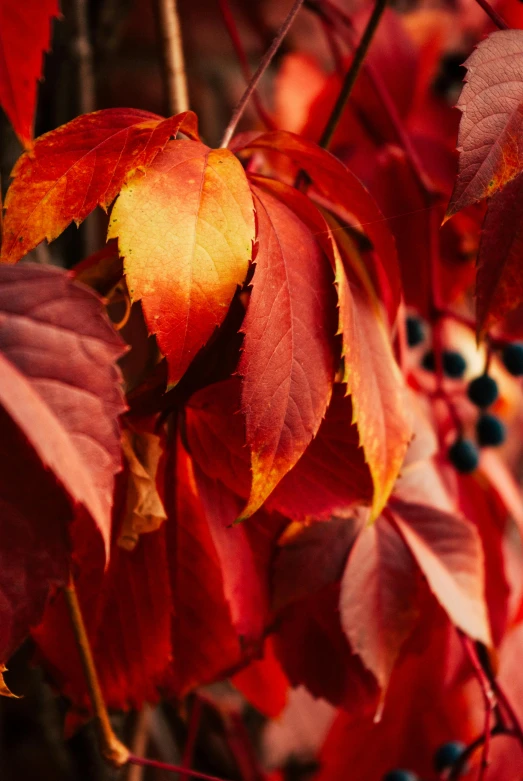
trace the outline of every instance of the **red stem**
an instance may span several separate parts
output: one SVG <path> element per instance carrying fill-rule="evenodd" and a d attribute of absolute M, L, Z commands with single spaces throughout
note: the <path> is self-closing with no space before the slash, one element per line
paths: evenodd
<path fill-rule="evenodd" d="M 496 26 L 501 30 L 505 30 L 509 29 L 507 24 L 504 20 L 490 4 L 487 0 L 475 0 L 478 4 L 485 12 Z"/>
<path fill-rule="evenodd" d="M 507 713 L 512 723 L 514 730 L 517 735 L 520 742 L 523 748 L 523 726 L 513 707 L 509 701 L 499 681 L 496 680 L 492 682 L 499 702 L 503 707 Z"/>
<path fill-rule="evenodd" d="M 236 129 L 237 125 L 243 114 L 247 105 L 261 78 L 267 69 L 291 26 L 304 1 L 305 0 L 295 0 L 292 7 L 277 34 L 270 47 L 265 54 L 239 102 L 234 111 L 230 121 L 226 129 L 221 143 L 219 148 L 226 148 L 231 140 Z"/>
<path fill-rule="evenodd" d="M 201 781 L 228 781 L 216 776 L 203 773 L 185 768 L 182 766 L 174 765 L 156 760 L 136 756 L 131 754 L 129 757 L 128 762 L 131 764 L 163 770 L 170 772 L 184 774 L 193 778 L 203 779 Z"/>
<path fill-rule="evenodd" d="M 188 777 L 192 761 L 193 754 L 199 727 L 202 708 L 202 703 L 199 697 L 196 697 L 190 714 L 188 734 L 183 756 L 182 763 L 183 767 L 187 770 L 180 776 L 180 781 L 185 781 Z"/>
<path fill-rule="evenodd" d="M 222 16 L 246 82 L 249 84 L 252 78 L 252 74 L 244 48 L 228 0 L 218 0 Z M 254 90 L 252 96 L 253 102 L 261 120 L 268 130 L 276 130 L 277 127 L 269 113 L 266 111 L 256 90 Z"/>
<path fill-rule="evenodd" d="M 493 711 L 497 704 L 495 695 L 490 681 L 478 658 L 474 642 L 468 637 L 461 633 L 459 633 L 465 651 L 473 667 L 482 691 L 485 703 L 485 711 L 484 738 L 479 771 L 478 776 L 478 781 L 483 781 L 488 765 L 488 760 L 490 748 L 491 728 L 491 722 Z"/>

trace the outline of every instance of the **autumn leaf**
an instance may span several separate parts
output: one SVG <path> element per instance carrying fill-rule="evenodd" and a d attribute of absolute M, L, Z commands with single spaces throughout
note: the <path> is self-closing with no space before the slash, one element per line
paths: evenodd
<path fill-rule="evenodd" d="M 426 578 L 431 589 L 453 623 L 474 639 L 478 640 L 488 646 L 492 641 L 485 600 L 484 563 L 480 537 L 474 526 L 460 517 L 448 514 L 432 507 L 394 501 L 392 508 L 394 520 L 400 532 Z"/>
<path fill-rule="evenodd" d="M 316 435 L 294 467 L 283 478 L 266 500 L 265 507 L 297 520 L 327 519 L 336 513 L 346 515 L 359 503 L 370 503 L 373 491 L 372 480 L 361 449 L 356 426 L 352 424 L 352 405 L 341 385 L 335 385 L 330 403 Z M 246 443 L 245 419 L 240 410 L 240 378 L 232 378 L 226 381 L 208 386 L 192 396 L 185 409 L 187 442 L 193 459 L 208 476 L 222 482 L 232 491 L 245 499 L 249 496 L 251 484 L 250 458 Z M 218 460 L 215 456 L 216 452 L 222 453 Z"/>
<path fill-rule="evenodd" d="M 523 53 L 523 30 L 501 30 L 492 33 L 480 43 L 466 62 L 467 75 L 458 105 L 462 112 L 458 139 L 459 163 L 458 175 L 447 213 L 448 218 L 468 205 L 492 195 L 518 175 L 523 168 L 523 157 L 520 146 L 520 138 L 523 131 L 523 77 L 522 73 Z"/>
<path fill-rule="evenodd" d="M 52 471 L 71 499 L 85 507 L 95 521 L 108 549 L 111 529 L 110 521 L 114 475 L 121 467 L 120 447 L 117 419 L 124 409 L 119 370 L 114 363 L 124 351 L 123 343 L 103 313 L 102 305 L 97 296 L 57 268 L 27 265 L 18 267 L 0 266 L 0 356 L 2 379 L 0 383 L 0 403 L 20 428 L 45 466 Z"/>
<path fill-rule="evenodd" d="M 174 609 L 171 626 L 173 661 L 169 669 L 165 684 L 167 691 L 181 697 L 196 686 L 210 682 L 239 664 L 241 657 L 240 641 L 234 626 L 230 606 L 225 596 L 222 563 L 216 549 L 202 503 L 199 497 L 192 462 L 178 439 L 175 454 L 176 495 L 171 499 L 166 495 L 166 507 L 170 517 L 165 526 L 167 548 L 169 552 L 169 577 Z M 173 465 L 169 458 L 166 469 L 171 470 Z"/>
<path fill-rule="evenodd" d="M 0 0 L 0 103 L 22 143 L 27 147 L 31 145 L 37 96 L 37 85 L 43 71 L 43 56 L 50 46 L 53 17 L 58 17 L 60 13 L 58 0 L 27 0 L 23 3 L 15 4 L 9 0 Z"/>
<path fill-rule="evenodd" d="M 47 266 L 0 267 L 0 412 L 2 436 L 0 446 L 0 495 L 2 535 L 6 543 L 0 551 L 0 662 L 4 662 L 41 618 L 51 588 L 66 582 L 69 571 L 69 535 L 73 527 L 91 529 L 99 544 L 103 563 L 111 530 L 111 511 L 114 474 L 120 467 L 120 451 L 117 418 L 124 408 L 119 373 L 114 363 L 123 352 L 123 345 L 104 315 L 101 301 L 86 288 L 75 283 L 65 272 Z M 85 510 L 95 523 L 86 523 Z"/>
<path fill-rule="evenodd" d="M 414 559 L 397 531 L 386 518 L 380 517 L 373 526 L 368 526 L 361 531 L 350 553 L 341 583 L 340 602 L 340 618 L 343 629 L 349 640 L 352 650 L 358 654 L 367 668 L 373 673 L 382 691 L 386 689 L 403 644 L 413 630 L 419 615 L 417 600 L 417 575 Z"/>
<path fill-rule="evenodd" d="M 522 228 L 523 208 L 523 176 L 520 174 L 506 185 L 501 192 L 496 193 L 489 201 L 482 230 L 477 262 L 476 295 L 477 329 L 481 335 L 497 321 L 517 307 L 523 299 L 521 292 L 523 281 L 522 263 L 523 253 L 523 232 Z M 523 78 L 522 80 L 522 99 L 523 97 Z"/>
<path fill-rule="evenodd" d="M 344 363 L 344 379 L 352 399 L 353 416 L 374 484 L 372 511 L 373 518 L 377 518 L 385 505 L 397 478 L 404 459 L 411 436 L 411 424 L 406 391 L 403 380 L 393 354 L 389 336 L 381 316 L 378 303 L 368 285 L 364 286 L 352 272 L 352 285 L 349 281 L 350 262 L 359 264 L 358 254 L 348 236 L 340 236 L 338 240 L 344 242 L 345 258 L 338 252 L 335 257 L 339 310 L 339 330 L 342 336 Z"/>
<path fill-rule="evenodd" d="M 331 396 L 334 376 L 334 308 L 332 280 L 329 264 L 306 225 L 284 203 L 254 186 L 258 224 L 258 250 L 250 300 L 243 326 L 245 335 L 242 356 L 238 371 L 243 378 L 242 393 L 242 407 L 246 421 L 246 439 L 251 453 L 252 469 L 251 495 L 241 516 L 246 517 L 258 509 L 285 474 L 292 469 L 318 430 Z"/>
<path fill-rule="evenodd" d="M 13 181 L 6 195 L 1 260 L 13 264 L 44 240 L 53 241 L 74 220 L 78 226 L 98 204 L 106 211 L 129 176 L 138 169 L 147 168 L 166 144 L 181 128 L 189 136 L 197 138 L 196 116 L 189 111 L 166 120 L 149 112 L 133 109 L 107 109 L 82 116 L 38 138 L 31 150 L 20 157 L 12 172 Z"/>
<path fill-rule="evenodd" d="M 341 580 L 349 553 L 364 523 L 363 515 L 355 513 L 354 517 L 346 518 L 333 518 L 329 521 L 317 522 L 303 528 L 283 543 L 275 558 L 273 569 L 273 604 L 276 611 L 293 602 L 319 592 L 323 587 Z"/>
<path fill-rule="evenodd" d="M 224 319 L 237 286 L 242 284 L 246 277 L 254 239 L 254 213 L 251 193 L 241 164 L 227 149 L 213 150 L 195 141 L 179 141 L 169 144 L 144 174 L 139 172 L 124 187 L 113 209 L 108 238 L 118 237 L 120 253 L 125 259 L 125 270 L 132 301 L 141 300 L 149 330 L 157 336 L 158 343 L 168 362 L 170 383 L 178 382 L 193 358 Z"/>
<path fill-rule="evenodd" d="M 390 288 L 391 302 L 391 310 L 396 312 L 401 294 L 401 280 L 394 238 L 383 216 L 374 199 L 363 185 L 341 161 L 315 144 L 294 134 L 283 131 L 276 131 L 244 139 L 243 144 L 240 136 L 235 147 L 238 152 L 242 153 L 254 150 L 263 150 L 272 154 L 276 153 L 285 155 L 301 170 L 305 171 L 312 181 L 313 187 L 309 189 L 309 196 L 314 200 L 315 194 L 322 197 L 322 203 L 328 205 L 336 211 L 342 219 L 368 236 L 379 259 L 378 275 L 383 274 Z M 379 287 L 379 280 L 375 278 L 376 287 Z"/>
<path fill-rule="evenodd" d="M 142 708 L 145 702 L 155 702 L 158 698 L 158 690 L 172 657 L 171 642 L 171 614 L 172 606 L 164 527 L 155 532 L 141 536 L 131 553 L 113 542 L 108 568 L 104 566 L 103 550 L 97 537 L 84 528 L 73 534 L 74 555 L 77 565 L 76 588 L 104 698 L 108 706 L 117 709 Z M 40 663 L 53 674 L 54 679 L 71 702 L 76 713 L 86 719 L 91 713 L 91 705 L 84 672 L 63 594 L 48 604 L 41 623 L 32 632 Z M 125 480 L 119 479 L 114 511 L 114 523 L 118 528 L 125 506 Z"/>

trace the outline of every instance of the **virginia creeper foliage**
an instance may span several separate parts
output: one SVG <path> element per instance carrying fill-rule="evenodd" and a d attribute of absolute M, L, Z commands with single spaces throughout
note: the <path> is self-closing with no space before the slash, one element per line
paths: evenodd
<path fill-rule="evenodd" d="M 275 61 L 270 115 L 263 109 L 218 149 L 201 139 L 193 110 L 167 118 L 139 108 L 107 108 L 87 113 L 33 139 L 37 85 L 58 3 L 0 1 L 0 104 L 24 148 L 13 167 L 3 207 L 0 279 L 0 490 L 0 693 L 9 694 L 1 673 L 25 637 L 32 636 L 38 661 L 70 706 L 69 727 L 98 713 L 85 673 L 85 656 L 63 587 L 75 583 L 103 700 L 110 709 L 137 709 L 165 697 L 185 716 L 187 703 L 203 699 L 232 730 L 231 706 L 201 687 L 224 680 L 265 717 L 263 768 L 251 777 L 282 780 L 286 762 L 304 745 L 307 758 L 317 760 L 316 781 L 355 781 L 463 779 L 521 781 L 523 766 L 523 653 L 521 447 L 523 409 L 523 13 L 498 2 L 510 26 L 494 31 L 471 0 L 457 7 L 385 9 L 338 122 L 332 114 L 344 77 L 352 76 L 373 5 L 311 1 L 301 11 L 326 32 L 333 63 L 298 46 Z M 74 222 L 78 228 L 99 206 L 99 251 L 59 267 L 26 262 L 42 241 L 53 242 Z M 467 71 L 458 101 L 447 83 L 455 39 Z M 246 73 L 248 67 L 226 2 L 219 4 Z M 331 129 L 329 150 L 320 145 L 326 127 Z M 506 23 L 486 4 L 500 28 Z"/>

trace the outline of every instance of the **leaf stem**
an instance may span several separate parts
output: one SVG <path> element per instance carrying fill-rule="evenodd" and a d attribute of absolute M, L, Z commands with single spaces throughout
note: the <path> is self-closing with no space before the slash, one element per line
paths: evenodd
<path fill-rule="evenodd" d="M 222 16 L 234 49 L 236 53 L 243 74 L 246 82 L 250 83 L 252 76 L 247 57 L 243 47 L 233 14 L 230 7 L 229 0 L 218 0 Z M 252 94 L 253 102 L 261 120 L 268 130 L 273 130 L 277 129 L 273 119 L 264 107 L 258 93 L 255 89 Z"/>
<path fill-rule="evenodd" d="M 169 115 L 173 115 L 189 110 L 188 93 L 180 23 L 177 0 L 155 0 L 155 5 L 158 35 L 161 45 L 161 54 L 166 106 Z"/>
<path fill-rule="evenodd" d="M 481 688 L 485 704 L 485 719 L 483 735 L 484 736 L 478 777 L 478 781 L 483 781 L 489 762 L 488 762 L 490 747 L 492 714 L 497 706 L 497 700 L 490 681 L 478 657 L 474 642 L 467 636 L 460 632 L 460 635 L 465 652 L 469 659 L 472 665 Z"/>
<path fill-rule="evenodd" d="M 337 126 L 350 96 L 360 70 L 383 13 L 387 4 L 387 0 L 377 0 L 373 10 L 354 55 L 352 62 L 346 74 L 339 94 L 321 137 L 318 145 L 328 150 Z"/>
<path fill-rule="evenodd" d="M 292 24 L 298 12 L 303 4 L 304 0 L 295 0 L 287 16 L 279 30 L 271 45 L 262 59 L 245 91 L 235 109 L 221 141 L 220 148 L 227 148 L 249 101 L 261 78 L 270 64 Z M 381 0 L 382 3 L 387 0 Z"/>
<path fill-rule="evenodd" d="M 482 8 L 496 26 L 501 30 L 505 30 L 509 29 L 508 25 L 504 20 L 498 13 L 490 4 L 487 0 L 476 0 L 477 4 Z"/>
<path fill-rule="evenodd" d="M 160 761 L 136 756 L 132 754 L 128 756 L 128 762 L 131 764 L 163 770 L 174 773 L 179 773 L 205 781 L 228 781 L 216 776 L 210 775 L 183 767 L 184 766 L 174 765 Z"/>
<path fill-rule="evenodd" d="M 63 589 L 66 603 L 77 646 L 83 667 L 92 707 L 95 715 L 102 755 L 111 765 L 117 768 L 127 763 L 129 756 L 129 750 L 115 735 L 111 726 L 102 693 L 91 648 L 73 579 L 71 575 L 68 583 Z"/>

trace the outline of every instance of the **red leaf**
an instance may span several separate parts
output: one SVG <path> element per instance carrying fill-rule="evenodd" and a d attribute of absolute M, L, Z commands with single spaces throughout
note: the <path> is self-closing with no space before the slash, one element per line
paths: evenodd
<path fill-rule="evenodd" d="M 20 157 L 12 172 L 13 181 L 7 193 L 1 256 L 4 262 L 14 263 L 45 239 L 52 241 L 74 220 L 78 226 L 98 204 L 106 210 L 112 202 L 129 176 L 138 169 L 148 167 L 170 139 L 181 129 L 191 137 L 197 137 L 196 118 L 190 111 L 165 120 L 149 112 L 132 109 L 108 109 L 82 116 L 38 138 L 31 150 Z"/>
<path fill-rule="evenodd" d="M 376 724 L 373 713 L 350 712 L 340 711 L 320 754 L 321 769 L 317 777 L 319 781 L 344 781 L 348 779 L 378 781 L 395 768 L 408 768 L 420 778 L 434 778 L 433 759 L 435 750 L 442 744 L 451 740 L 471 741 L 481 731 L 482 723 L 471 723 L 471 703 L 466 686 L 449 673 L 454 657 L 461 652 L 458 639 L 448 623 L 443 623 L 441 615 L 434 615 L 433 604 L 424 607 L 425 619 L 408 642 L 408 652 L 393 673 L 381 720 Z"/>
<path fill-rule="evenodd" d="M 289 687 L 289 683 L 281 667 L 274 654 L 272 638 L 268 637 L 265 643 L 264 655 L 262 659 L 253 661 L 243 670 L 233 676 L 231 680 L 235 687 L 239 689 L 252 706 L 269 718 L 276 718 L 280 715 L 286 704 Z"/>
<path fill-rule="evenodd" d="M 73 507 L 52 473 L 45 467 L 38 454 L 5 409 L 0 406 L 0 427 L 2 434 L 0 438 L 0 529 L 4 543 L 0 551 L 0 661 L 5 662 L 27 635 L 30 628 L 40 621 L 49 592 L 53 584 L 63 584 L 68 578 L 68 550 L 66 529 L 74 514 Z M 5 386 L 9 380 L 3 375 L 0 386 Z M 45 418 L 41 418 L 40 425 L 45 426 Z M 25 414 L 32 414 L 29 406 Z"/>
<path fill-rule="evenodd" d="M 343 386 L 335 384 L 330 404 L 316 436 L 294 468 L 285 476 L 266 501 L 267 508 L 276 510 L 296 520 L 325 519 L 337 514 L 346 516 L 356 504 L 370 504 L 373 494 L 373 484 L 358 435 L 358 428 L 352 423 L 353 413 L 350 397 L 345 396 Z"/>
<path fill-rule="evenodd" d="M 341 584 L 340 605 L 340 621 L 354 652 L 358 653 L 364 664 L 374 675 L 381 689 L 386 689 L 393 669 L 403 644 L 413 630 L 419 615 L 417 595 L 417 573 L 413 558 L 401 537 L 388 520 L 380 516 L 374 525 L 368 526 L 361 531 L 351 551 Z"/>
<path fill-rule="evenodd" d="M 361 719 L 365 713 L 374 714 L 378 701 L 378 691 L 374 678 L 364 667 L 358 656 L 353 653 L 341 628 L 338 609 L 339 589 L 334 583 L 312 596 L 288 606 L 279 613 L 275 641 L 276 652 L 292 685 L 304 684 L 315 697 L 321 697 L 356 714 Z"/>
<path fill-rule="evenodd" d="M 465 520 L 428 506 L 409 504 L 396 501 L 392 504 L 394 519 L 404 539 L 425 576 L 432 591 L 454 624 L 475 639 L 487 645 L 492 643 L 485 601 L 484 564 L 480 538 L 474 526 Z"/>
<path fill-rule="evenodd" d="M 349 552 L 362 526 L 363 518 L 359 516 L 352 518 L 334 518 L 329 521 L 315 523 L 303 529 L 283 544 L 275 559 L 273 566 L 273 604 L 276 611 L 293 602 L 314 594 L 326 586 L 341 580 Z"/>
<path fill-rule="evenodd" d="M 21 4 L 14 3 L 10 0 L 0 0 L 0 104 L 4 110 L 23 144 L 28 147 L 33 137 L 33 122 L 36 108 L 37 90 L 37 83 L 41 76 L 43 64 L 43 53 L 49 49 L 51 38 L 51 19 L 59 16 L 59 0 L 26 0 Z"/>
<path fill-rule="evenodd" d="M 259 248 L 250 301 L 243 326 L 245 336 L 239 372 L 243 377 L 242 408 L 246 417 L 246 439 L 251 452 L 253 478 L 250 497 L 242 516 L 247 517 L 259 507 L 286 473 L 291 470 L 317 432 L 331 396 L 334 373 L 334 300 L 329 264 L 306 226 L 291 210 L 272 196 L 255 187 Z"/>
<path fill-rule="evenodd" d="M 326 519 L 337 513 L 346 515 L 358 502 L 370 503 L 373 489 L 369 471 L 359 444 L 357 429 L 351 422 L 352 411 L 350 398 L 346 397 L 342 386 L 335 384 L 331 401 L 317 434 L 295 466 L 283 478 L 266 501 L 265 506 L 297 520 Z M 251 480 L 249 455 L 246 445 L 244 416 L 239 412 L 239 396 L 240 384 L 237 377 L 209 386 L 193 395 L 186 408 L 187 439 L 192 456 L 204 472 L 210 477 L 221 481 L 232 491 L 243 497 L 249 496 Z M 216 451 L 222 454 L 218 460 L 215 456 Z"/>
<path fill-rule="evenodd" d="M 165 502 L 169 517 L 165 525 L 172 597 L 174 609 L 172 620 L 172 638 L 173 662 L 166 682 L 167 690 L 179 698 L 195 687 L 223 676 L 240 662 L 241 654 L 239 640 L 234 627 L 230 606 L 225 597 L 222 567 L 202 505 L 197 493 L 192 463 L 179 441 L 176 450 L 176 481 L 174 506 L 171 496 L 166 495 Z M 168 472 L 167 485 L 172 478 L 168 477 L 172 465 L 168 459 L 167 468 Z"/>
<path fill-rule="evenodd" d="M 171 657 L 171 599 L 164 530 L 163 526 L 159 531 L 141 536 L 134 550 L 130 552 L 113 544 L 109 568 L 104 572 L 104 559 L 100 544 L 92 535 L 75 535 L 75 557 L 79 565 L 76 587 L 105 701 L 109 707 L 118 709 L 141 708 L 146 701 L 153 702 L 158 699 L 157 686 L 162 682 Z M 48 606 L 41 625 L 33 632 L 39 655 L 63 694 L 69 698 L 77 711 L 91 713 L 91 707 L 83 669 L 64 599 L 61 595 Z M 115 522 L 123 507 L 118 502 Z"/>
<path fill-rule="evenodd" d="M 513 310 L 523 301 L 522 289 L 523 281 L 522 259 L 523 253 L 523 176 L 519 175 L 509 183 L 489 201 L 482 232 L 477 262 L 476 295 L 477 329 L 480 334 L 486 331 L 499 319 Z"/>
<path fill-rule="evenodd" d="M 466 206 L 493 194 L 510 181 L 523 169 L 523 160 L 519 140 L 523 131 L 523 79 L 521 73 L 521 65 L 523 61 L 523 30 L 501 30 L 490 34 L 484 41 L 480 42 L 465 64 L 468 70 L 467 77 L 458 104 L 462 112 L 458 139 L 459 161 L 459 173 L 447 212 L 448 218 Z"/>
<path fill-rule="evenodd" d="M 305 171 L 314 183 L 315 191 L 332 205 L 340 208 L 350 224 L 362 230 L 370 239 L 383 267 L 383 272 L 391 289 L 392 301 L 391 308 L 396 312 L 401 294 L 401 283 L 397 255 L 393 236 L 375 201 L 363 185 L 338 159 L 315 144 L 294 134 L 283 131 L 276 131 L 249 138 L 243 145 L 240 138 L 236 147 L 237 151 L 263 150 L 285 154 L 301 169 Z M 374 279 L 377 288 L 378 280 Z"/>
<path fill-rule="evenodd" d="M 244 648 L 254 646 L 257 651 L 268 619 L 268 596 L 255 567 L 253 551 L 244 525 L 232 525 L 238 516 L 242 503 L 240 499 L 217 481 L 212 481 L 195 465 L 195 476 L 201 500 L 207 519 L 211 535 L 221 567 L 224 595 L 230 609 L 233 623 Z"/>
<path fill-rule="evenodd" d="M 114 363 L 123 352 L 123 343 L 104 316 L 100 299 L 56 268 L 26 265 L 18 267 L 0 267 L 0 402 L 27 438 L 44 465 L 52 471 L 73 501 L 83 505 L 95 521 L 108 549 L 114 474 L 120 469 L 120 448 L 117 418 L 124 409 L 119 372 Z"/>
<path fill-rule="evenodd" d="M 236 289 L 246 279 L 255 233 L 253 202 L 246 176 L 240 163 L 228 149 L 212 150 L 200 143 L 185 140 L 170 143 L 145 173 L 138 172 L 122 190 L 112 212 L 108 238 L 118 237 L 120 254 L 125 257 L 125 270 L 132 301 L 141 300 L 149 331 L 157 336 L 159 347 L 168 359 L 170 383 L 177 383 L 196 354 L 224 319 Z"/>

